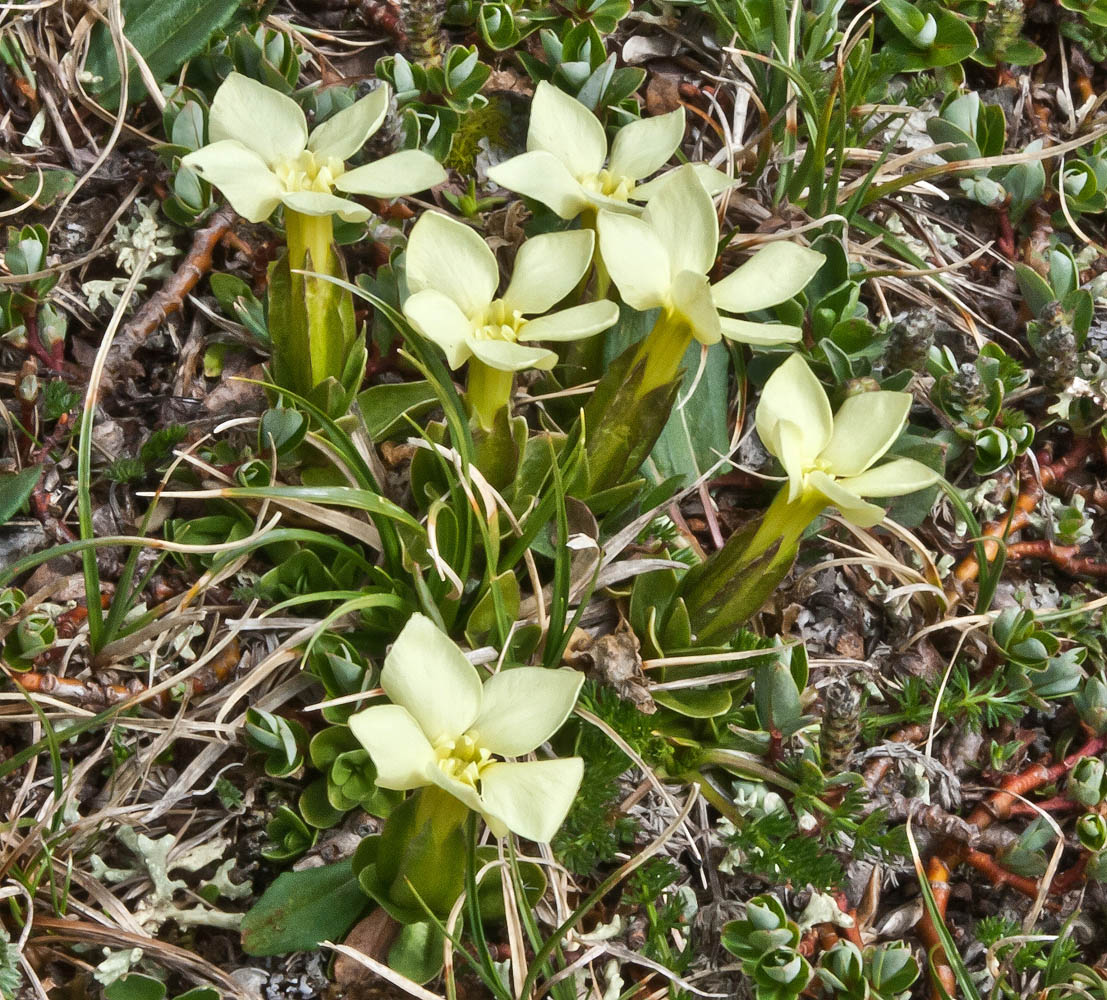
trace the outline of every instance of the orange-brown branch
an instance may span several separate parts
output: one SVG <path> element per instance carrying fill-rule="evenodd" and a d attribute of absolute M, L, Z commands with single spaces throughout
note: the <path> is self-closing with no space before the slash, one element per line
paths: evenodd
<path fill-rule="evenodd" d="M 983 527 L 982 536 L 986 539 L 1004 539 L 1030 524 L 1030 517 L 1042 495 L 1064 479 L 1084 462 L 1093 449 L 1093 443 L 1089 438 L 1075 440 L 1067 455 L 1051 462 L 1047 453 L 1038 454 L 1038 473 L 1036 477 L 1030 461 L 1024 458 L 1020 465 L 1021 488 L 1008 514 Z M 980 571 L 980 566 L 974 551 L 959 563 L 953 574 L 956 585 L 961 586 L 976 579 Z M 994 561 L 1001 551 L 999 543 L 985 540 L 983 547 L 988 562 Z"/>
<path fill-rule="evenodd" d="M 974 808 L 966 821 L 982 830 L 996 820 L 1007 820 L 1020 799 L 1036 789 L 1059 780 L 1083 758 L 1101 753 L 1107 748 L 1107 737 L 1095 736 L 1076 751 L 1051 766 L 1036 762 L 1019 773 L 1005 778 L 998 789 Z M 926 876 L 933 894 L 938 918 L 944 921 L 950 895 L 949 880 L 952 870 L 961 862 L 969 863 L 997 885 L 1008 885 L 1033 897 L 1038 893 L 1038 883 L 1013 874 L 1002 868 L 988 855 L 947 839 L 928 861 Z M 925 909 L 917 928 L 918 935 L 932 956 L 935 980 L 932 984 L 932 996 L 937 1000 L 946 995 L 955 997 L 956 979 L 940 940 L 937 928 Z"/>

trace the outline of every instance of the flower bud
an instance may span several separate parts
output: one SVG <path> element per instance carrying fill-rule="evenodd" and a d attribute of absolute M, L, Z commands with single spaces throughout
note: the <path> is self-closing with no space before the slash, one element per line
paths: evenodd
<path fill-rule="evenodd" d="M 938 320 L 932 311 L 924 309 L 912 309 L 901 315 L 888 331 L 884 360 L 887 372 L 892 373 L 904 370 L 921 371 L 925 369 L 930 349 L 934 342 L 934 330 Z"/>
<path fill-rule="evenodd" d="M 1107 848 L 1107 819 L 1097 813 L 1087 813 L 1078 820 L 1076 826 L 1076 835 L 1081 844 L 1086 850 L 1097 853 Z"/>
<path fill-rule="evenodd" d="M 1080 691 L 1075 695 L 1073 700 L 1083 722 L 1087 725 L 1097 734 L 1107 733 L 1107 683 L 1100 676 L 1093 676 L 1086 681 Z"/>
<path fill-rule="evenodd" d="M 1107 793 L 1107 782 L 1105 782 L 1105 766 L 1103 761 L 1094 757 L 1084 757 L 1076 764 L 1069 778 L 1067 791 L 1070 798 L 1088 807 L 1098 806 Z"/>
<path fill-rule="evenodd" d="M 50 304 L 45 304 L 40 309 L 38 315 L 38 331 L 40 341 L 47 351 L 52 351 L 55 345 L 64 341 L 67 330 L 67 318 L 65 314 L 56 310 Z"/>

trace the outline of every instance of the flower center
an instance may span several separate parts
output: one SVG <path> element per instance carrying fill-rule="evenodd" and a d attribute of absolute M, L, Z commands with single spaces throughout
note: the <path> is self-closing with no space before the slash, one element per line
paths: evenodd
<path fill-rule="evenodd" d="M 455 738 L 444 736 L 439 738 L 434 745 L 434 750 L 438 767 L 447 775 L 476 789 L 482 771 L 493 762 L 490 751 L 480 745 L 474 735 L 466 734 Z"/>
<path fill-rule="evenodd" d="M 307 191 L 329 194 L 336 179 L 345 172 L 345 164 L 335 157 L 318 158 L 309 150 L 304 150 L 295 157 L 284 160 L 275 165 L 274 171 L 286 192 Z"/>
<path fill-rule="evenodd" d="M 587 191 L 624 202 L 628 200 L 636 185 L 633 179 L 620 175 L 616 175 L 605 168 L 597 173 L 580 178 L 581 185 Z"/>
<path fill-rule="evenodd" d="M 479 314 L 473 318 L 474 338 L 481 340 L 516 342 L 520 331 L 527 321 L 520 312 L 510 309 L 503 299 L 496 299 Z"/>

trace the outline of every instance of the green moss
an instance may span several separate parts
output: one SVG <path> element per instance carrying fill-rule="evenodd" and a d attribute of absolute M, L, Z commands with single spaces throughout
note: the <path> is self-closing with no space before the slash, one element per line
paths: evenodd
<path fill-rule="evenodd" d="M 449 154 L 444 162 L 445 166 L 467 176 L 473 175 L 477 156 L 481 149 L 481 141 L 485 139 L 495 148 L 505 148 L 508 144 L 509 122 L 506 108 L 501 100 L 493 98 L 483 107 L 473 109 L 464 114 L 454 135 Z"/>

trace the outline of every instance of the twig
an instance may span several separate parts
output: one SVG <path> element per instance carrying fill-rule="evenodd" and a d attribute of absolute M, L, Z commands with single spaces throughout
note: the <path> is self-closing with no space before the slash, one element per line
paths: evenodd
<path fill-rule="evenodd" d="M 214 249 L 229 232 L 235 216 L 231 208 L 225 207 L 215 213 L 206 226 L 196 232 L 190 249 L 175 273 L 139 310 L 123 329 L 116 340 L 114 356 L 116 365 L 120 359 L 128 358 L 143 345 L 151 333 L 171 314 L 181 309 L 184 299 L 211 268 Z"/>
<path fill-rule="evenodd" d="M 9 674 L 11 680 L 26 692 L 46 694 L 62 699 L 76 701 L 87 707 L 105 707 L 129 700 L 146 689 L 146 684 L 136 679 L 124 684 L 105 684 L 93 681 L 58 676 L 51 673 L 34 671 Z M 201 671 L 185 681 L 192 695 L 206 694 L 221 686 L 231 677 L 240 660 L 239 643 L 233 639 L 221 654 Z M 159 713 L 165 712 L 172 702 L 169 691 L 163 691 L 150 698 L 147 703 Z"/>

